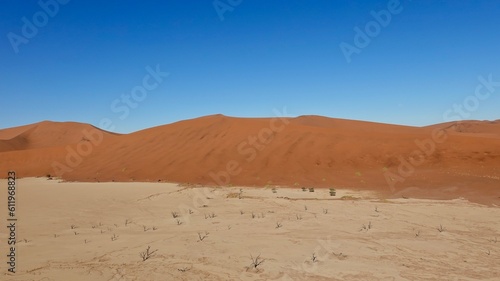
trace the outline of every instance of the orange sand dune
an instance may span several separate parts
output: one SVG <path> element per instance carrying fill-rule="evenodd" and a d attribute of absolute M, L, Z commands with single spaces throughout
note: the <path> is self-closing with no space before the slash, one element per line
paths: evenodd
<path fill-rule="evenodd" d="M 303 116 L 295 118 L 237 118 L 214 115 L 152 128 L 125 135 L 115 135 L 84 124 L 46 122 L 0 131 L 0 171 L 15 170 L 23 177 L 53 175 L 72 181 L 165 181 L 197 184 L 263 186 L 267 185 L 331 187 L 340 187 L 375 190 L 393 196 L 413 196 L 439 198 L 452 198 L 464 196 L 476 201 L 500 203 L 500 122 L 478 121 L 454 122 L 425 127 L 412 127 L 328 118 L 317 116 Z"/>
<path fill-rule="evenodd" d="M 0 152 L 9 151 L 35 149 L 47 147 L 52 147 L 63 146 L 71 144 L 76 144 L 81 141 L 84 141 L 86 137 L 81 132 L 97 129 L 91 125 L 73 122 L 61 122 L 59 123 L 47 121 L 43 121 L 35 124 L 0 130 Z M 108 138 L 113 135 L 117 135 L 107 132 L 103 132 Z"/>
<path fill-rule="evenodd" d="M 473 121 L 457 122 L 453 122 L 436 125 L 433 127 L 437 127 L 439 126 L 444 129 L 449 133 L 476 134 L 484 134 L 490 137 L 500 137 L 500 119 L 495 121 Z"/>

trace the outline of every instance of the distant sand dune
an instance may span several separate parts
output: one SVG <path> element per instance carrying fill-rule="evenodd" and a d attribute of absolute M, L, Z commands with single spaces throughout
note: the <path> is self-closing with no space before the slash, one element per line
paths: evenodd
<path fill-rule="evenodd" d="M 450 198 L 464 196 L 478 202 L 499 203 L 500 169 L 500 121 L 467 121 L 447 123 L 424 127 L 413 127 L 329 118 L 317 116 L 303 116 L 295 118 L 237 118 L 220 115 L 213 115 L 148 129 L 125 135 L 118 135 L 102 131 L 86 124 L 44 122 L 16 128 L 0 130 L 0 171 L 15 170 L 23 177 L 33 176 L 58 175 L 53 166 L 56 162 L 68 167 L 62 175 L 63 179 L 71 181 L 148 181 L 181 182 L 197 184 L 262 186 L 269 185 L 293 186 L 337 187 L 374 190 L 391 195 L 407 193 L 407 196 Z M 102 135 L 102 142 L 90 146 L 90 153 L 81 157 L 73 168 L 68 161 L 69 149 L 77 150 L 79 146 L 88 148 L 84 142 L 91 142 L 81 133 L 85 130 Z M 401 161 L 410 161 L 418 150 L 423 161 L 408 174 L 400 172 Z M 435 129 L 443 129 L 447 138 L 442 144 L 431 141 Z M 389 187 L 387 173 L 398 176 L 402 179 Z"/>
<path fill-rule="evenodd" d="M 83 131 L 98 130 L 98 129 L 90 125 L 73 122 L 56 122 L 44 121 L 36 124 L 1 130 L 0 131 L 0 142 L 4 147 L 0 146 L 0 152 L 21 150 L 36 149 L 48 147 L 55 147 L 76 144 L 86 138 L 82 133 Z M 115 134 L 99 130 L 106 137 L 110 138 L 117 135 Z"/>

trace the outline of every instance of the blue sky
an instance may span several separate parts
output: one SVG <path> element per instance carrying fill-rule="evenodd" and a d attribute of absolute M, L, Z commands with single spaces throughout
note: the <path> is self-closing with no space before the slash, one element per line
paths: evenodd
<path fill-rule="evenodd" d="M 123 1 L 42 0 L 54 12 L 50 16 L 37 1 L 3 0 L 0 12 L 0 94 L 3 100 L 0 115 L 0 129 L 46 120 L 83 122 L 98 125 L 105 117 L 114 125 L 114 131 L 124 133 L 190 118 L 219 113 L 232 116 L 257 117 L 273 116 L 273 109 L 287 108 L 287 112 L 293 116 L 312 114 L 351 119 L 420 126 L 447 121 L 442 114 L 468 101 L 467 119 L 500 119 L 500 87 L 496 86 L 489 96 L 481 100 L 473 99 L 479 76 L 500 82 L 500 1 L 418 1 L 400 0 L 396 8 L 397 0 L 377 1 L 218 0 L 216 9 L 213 1 Z M 143 85 L 148 67 L 170 73 L 164 79 L 151 90 L 125 114 L 117 110 L 122 95 L 129 95 Z M 351 56 L 349 63 L 339 45 L 343 42 L 355 47 L 356 26 L 365 33 L 370 21 L 373 28 L 368 44 Z M 390 21 L 384 26 L 374 18 L 372 12 L 390 14 Z M 35 33 L 26 26 L 26 20 L 38 28 Z"/>

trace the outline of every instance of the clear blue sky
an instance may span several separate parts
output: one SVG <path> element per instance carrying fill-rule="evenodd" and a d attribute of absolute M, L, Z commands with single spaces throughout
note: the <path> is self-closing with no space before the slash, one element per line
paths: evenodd
<path fill-rule="evenodd" d="M 72 0 L 65 4 L 58 4 L 58 11 L 44 18 L 43 9 L 36 1 L 3 0 L 0 12 L 0 93 L 2 100 L 0 112 L 0 129 L 46 120 L 83 122 L 97 125 L 104 118 L 111 120 L 117 132 L 128 132 L 190 118 L 219 113 L 232 116 L 273 116 L 273 109 L 286 107 L 291 116 L 311 114 L 342 118 L 421 126 L 445 121 L 442 115 L 455 104 L 459 105 L 472 95 L 479 84 L 478 76 L 492 75 L 492 81 L 500 81 L 500 0 L 474 1 L 463 0 L 421 1 L 401 0 L 389 23 L 372 32 L 371 42 L 352 57 L 349 64 L 340 47 L 342 41 L 355 47 L 356 26 L 362 30 L 374 19 L 370 11 L 388 10 L 389 1 L 315 0 L 246 0 L 219 15 L 212 0 L 144 1 L 116 1 Z M 112 110 L 112 102 L 142 85 L 148 66 L 154 67 L 170 74 L 155 88 L 122 120 L 123 111 Z M 500 119 L 500 86 L 495 92 L 477 104 L 471 103 L 468 119 Z M 24 16 L 31 24 L 35 19 L 40 27 L 34 34 L 26 27 L 23 35 Z M 238 0 L 220 0 L 220 3 L 238 4 Z M 13 48 L 12 33 L 17 37 Z M 56 0 L 41 0 L 48 3 Z"/>

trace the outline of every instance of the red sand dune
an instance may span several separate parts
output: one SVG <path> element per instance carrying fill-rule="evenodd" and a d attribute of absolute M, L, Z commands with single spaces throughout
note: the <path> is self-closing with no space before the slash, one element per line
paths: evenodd
<path fill-rule="evenodd" d="M 119 135 L 103 131 L 86 124 L 44 122 L 15 128 L 0 130 L 0 171 L 4 178 L 7 170 L 16 170 L 20 177 L 53 175 L 72 181 L 162 181 L 217 185 L 241 185 L 254 186 L 277 185 L 295 187 L 303 186 L 372 189 L 394 197 L 409 196 L 432 198 L 455 198 L 461 195 L 477 202 L 500 203 L 500 121 L 466 121 L 446 123 L 425 127 L 412 127 L 337 119 L 315 116 L 303 116 L 295 118 L 237 118 L 215 115 L 152 128 L 125 135 Z"/>
<path fill-rule="evenodd" d="M 96 128 L 90 125 L 73 122 L 56 123 L 48 121 L 44 121 L 35 124 L 1 130 L 0 131 L 0 152 L 20 150 L 37 149 L 47 147 L 55 147 L 76 144 L 86 138 L 82 135 L 82 131 Z M 106 132 L 105 134 L 109 136 L 117 134 Z"/>

